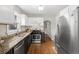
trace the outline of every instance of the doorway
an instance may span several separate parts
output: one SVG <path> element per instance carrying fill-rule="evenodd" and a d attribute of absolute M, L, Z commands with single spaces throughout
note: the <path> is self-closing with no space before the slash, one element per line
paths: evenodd
<path fill-rule="evenodd" d="M 44 21 L 44 29 L 45 33 L 49 35 L 51 38 L 51 22 L 49 20 L 45 20 L 47 21 Z"/>

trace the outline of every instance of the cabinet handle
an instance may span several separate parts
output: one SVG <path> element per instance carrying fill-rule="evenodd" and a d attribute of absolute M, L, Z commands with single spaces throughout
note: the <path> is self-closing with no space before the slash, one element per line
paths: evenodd
<path fill-rule="evenodd" d="M 59 47 L 60 49 L 60 45 L 56 44 L 58 48 Z"/>

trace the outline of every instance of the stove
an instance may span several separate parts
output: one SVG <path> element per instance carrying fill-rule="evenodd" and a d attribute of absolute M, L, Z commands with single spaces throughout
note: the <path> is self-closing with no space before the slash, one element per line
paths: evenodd
<path fill-rule="evenodd" d="M 41 43 L 41 34 L 32 34 L 32 43 Z"/>

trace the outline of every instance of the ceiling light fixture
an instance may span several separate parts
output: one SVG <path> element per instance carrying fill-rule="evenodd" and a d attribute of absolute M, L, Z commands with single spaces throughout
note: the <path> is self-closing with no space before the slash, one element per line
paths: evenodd
<path fill-rule="evenodd" d="M 38 5 L 38 9 L 39 11 L 43 11 L 44 10 L 44 6 L 40 5 L 39 7 Z"/>

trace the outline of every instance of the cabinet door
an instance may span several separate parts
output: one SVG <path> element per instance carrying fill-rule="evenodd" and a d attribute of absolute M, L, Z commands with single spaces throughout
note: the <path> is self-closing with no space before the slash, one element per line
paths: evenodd
<path fill-rule="evenodd" d="M 31 35 L 29 35 L 28 43 L 28 47 L 30 47 L 31 43 Z"/>
<path fill-rule="evenodd" d="M 27 37 L 23 39 L 25 40 L 24 44 L 24 48 L 26 54 L 28 51 L 28 39 L 30 38 Z"/>
<path fill-rule="evenodd" d="M 13 6 L 9 6 L 1 5 L 0 8 L 0 23 L 13 23 L 15 21 L 14 16 L 14 10 Z"/>
<path fill-rule="evenodd" d="M 6 53 L 7 54 L 14 54 L 14 49 L 13 48 Z"/>
<path fill-rule="evenodd" d="M 21 14 L 21 26 L 25 26 L 25 19 L 26 21 L 25 17 L 27 17 L 23 14 Z"/>
<path fill-rule="evenodd" d="M 27 15 L 26 14 L 25 21 L 25 25 L 28 26 L 29 26 L 29 20 Z"/>
<path fill-rule="evenodd" d="M 17 44 L 14 48 L 14 54 L 24 54 L 24 40 L 23 40 Z"/>
<path fill-rule="evenodd" d="M 30 35 L 26 37 L 25 40 L 25 53 L 27 53 L 29 48 L 31 44 L 31 35 Z"/>

